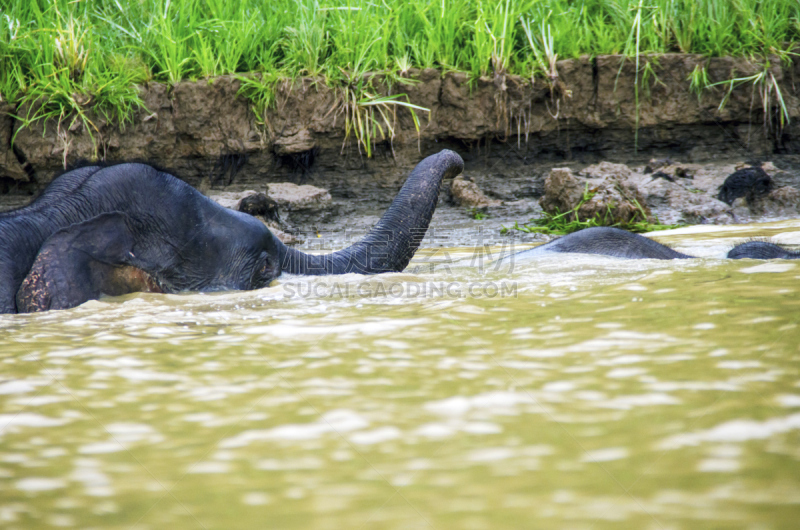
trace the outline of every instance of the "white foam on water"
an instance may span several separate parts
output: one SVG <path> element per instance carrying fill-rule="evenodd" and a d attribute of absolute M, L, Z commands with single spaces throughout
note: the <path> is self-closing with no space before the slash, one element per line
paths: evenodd
<path fill-rule="evenodd" d="M 75 462 L 75 468 L 70 476 L 71 480 L 82 483 L 85 489 L 85 493 L 90 496 L 99 497 L 105 497 L 113 495 L 114 491 L 110 477 L 102 472 L 100 468 L 101 463 L 97 460 L 88 458 L 78 458 Z"/>
<path fill-rule="evenodd" d="M 546 370 L 552 368 L 552 367 L 540 362 L 526 361 L 506 361 L 504 362 L 496 363 L 500 366 L 513 369 L 526 371 L 533 370 Z"/>
<path fill-rule="evenodd" d="M 567 353 L 589 353 L 608 352 L 617 354 L 625 350 L 640 350 L 655 351 L 671 346 L 682 341 L 678 338 L 662 333 L 643 333 L 626 330 L 615 330 L 602 337 L 593 338 L 570 346 L 562 350 Z M 599 323 L 594 327 L 600 327 Z"/>
<path fill-rule="evenodd" d="M 269 504 L 271 502 L 271 498 L 268 494 L 261 492 L 248 492 L 242 496 L 241 502 L 246 505 L 251 506 L 260 506 Z"/>
<path fill-rule="evenodd" d="M 718 368 L 734 370 L 739 370 L 749 368 L 757 368 L 763 365 L 758 361 L 738 361 L 732 360 L 730 361 L 722 361 L 716 364 Z"/>
<path fill-rule="evenodd" d="M 570 381 L 556 381 L 547 383 L 542 387 L 542 391 L 546 392 L 550 392 L 559 393 L 571 391 L 575 388 L 575 384 Z"/>
<path fill-rule="evenodd" d="M 625 448 L 614 447 L 612 448 L 607 448 L 590 451 L 588 451 L 582 455 L 581 460 L 584 462 L 605 462 L 623 459 L 628 457 L 629 453 Z"/>
<path fill-rule="evenodd" d="M 338 337 L 347 334 L 382 335 L 407 327 L 421 325 L 429 321 L 425 319 L 395 319 L 393 320 L 370 321 L 353 324 L 329 325 L 309 325 L 303 322 L 291 323 L 284 322 L 266 326 L 255 326 L 241 330 L 243 333 L 263 335 L 264 340 L 269 340 L 273 337 L 288 340 L 318 340 L 320 336 L 328 335 Z"/>
<path fill-rule="evenodd" d="M 446 416 L 459 416 L 467 413 L 472 408 L 470 398 L 459 396 L 428 403 L 423 406 L 429 411 Z"/>
<path fill-rule="evenodd" d="M 736 445 L 725 444 L 723 445 L 713 446 L 709 449 L 708 453 L 712 458 L 729 459 L 737 458 L 742 455 L 743 451 L 741 447 Z"/>
<path fill-rule="evenodd" d="M 455 434 L 457 430 L 451 426 L 438 423 L 429 423 L 421 426 L 412 432 L 414 435 L 428 438 L 443 438 L 451 436 Z"/>
<path fill-rule="evenodd" d="M 45 395 L 36 395 L 34 396 L 28 396 L 19 398 L 11 401 L 12 404 L 28 407 L 33 407 L 46 405 L 59 402 L 67 401 L 69 399 L 63 396 Z"/>
<path fill-rule="evenodd" d="M 682 402 L 678 399 L 668 394 L 656 393 L 650 393 L 651 394 L 629 395 L 619 396 L 605 401 L 595 402 L 594 405 L 601 408 L 606 408 L 622 410 L 629 410 L 635 407 L 666 405 L 676 405 Z"/>
<path fill-rule="evenodd" d="M 75 526 L 75 520 L 72 516 L 65 514 L 52 514 L 47 519 L 47 523 L 52 526 L 59 527 L 70 527 Z"/>
<path fill-rule="evenodd" d="M 40 454 L 42 458 L 57 458 L 63 456 L 67 454 L 67 450 L 62 447 L 49 447 L 42 450 Z"/>
<path fill-rule="evenodd" d="M 496 424 L 487 422 L 467 422 L 460 427 L 460 430 L 469 434 L 497 434 L 503 431 L 500 426 Z"/>
<path fill-rule="evenodd" d="M 228 462 L 220 461 L 201 461 L 203 462 L 198 462 L 192 465 L 187 469 L 187 473 L 194 474 L 218 474 L 230 472 L 230 465 Z"/>
<path fill-rule="evenodd" d="M 795 268 L 797 265 L 790 263 L 766 263 L 741 269 L 738 272 L 746 274 L 767 273 L 781 273 L 789 271 Z"/>
<path fill-rule="evenodd" d="M 256 463 L 254 467 L 261 470 L 272 471 L 303 470 L 309 470 L 322 469 L 324 465 L 324 461 L 318 457 L 310 456 L 295 458 L 271 459 L 265 459 Z"/>
<path fill-rule="evenodd" d="M 739 471 L 741 467 L 740 461 L 734 459 L 720 458 L 711 458 L 700 461 L 696 469 L 701 472 L 732 473 Z"/>
<path fill-rule="evenodd" d="M 565 354 L 564 350 L 558 349 L 547 349 L 544 348 L 540 349 L 526 349 L 516 350 L 515 353 L 526 357 L 535 358 L 552 358 L 563 357 Z"/>
<path fill-rule="evenodd" d="M 606 398 L 606 394 L 601 392 L 595 391 L 581 391 L 574 394 L 577 399 L 584 401 L 594 402 L 601 401 Z"/>
<path fill-rule="evenodd" d="M 127 369 L 121 369 L 116 372 L 118 376 L 133 382 L 158 381 L 181 381 L 186 378 L 176 374 L 163 373 L 146 370 L 125 368 Z"/>
<path fill-rule="evenodd" d="M 29 477 L 17 481 L 16 486 L 18 490 L 29 492 L 49 491 L 66 487 L 66 481 L 62 479 L 38 477 Z"/>
<path fill-rule="evenodd" d="M 632 377 L 646 373 L 646 370 L 639 368 L 616 368 L 606 373 L 606 377 L 611 378 L 625 378 Z"/>
<path fill-rule="evenodd" d="M 513 449 L 505 447 L 494 447 L 492 448 L 486 448 L 472 451 L 467 456 L 467 460 L 474 462 L 489 462 L 505 460 L 509 459 L 515 456 L 515 452 Z"/>
<path fill-rule="evenodd" d="M 783 407 L 800 407 L 800 395 L 781 395 L 776 397 L 776 401 Z"/>
<path fill-rule="evenodd" d="M 144 362 L 133 357 L 121 356 L 120 357 L 96 359 L 89 360 L 85 363 L 90 366 L 95 366 L 111 368 L 127 368 L 143 366 Z"/>
<path fill-rule="evenodd" d="M 623 286 L 618 289 L 621 290 L 634 291 L 638 292 L 642 291 L 646 291 L 649 289 L 648 288 L 642 285 L 633 283 L 632 284 L 628 284 Z"/>
<path fill-rule="evenodd" d="M 278 426 L 268 430 L 249 430 L 230 438 L 223 439 L 219 444 L 221 448 L 233 448 L 244 447 L 258 441 L 282 440 L 289 441 L 310 440 L 319 438 L 328 433 L 342 433 L 355 431 L 368 427 L 369 423 L 366 419 L 354 412 L 349 410 L 340 409 L 331 411 L 323 415 L 318 421 L 305 424 L 290 424 Z"/>
<path fill-rule="evenodd" d="M 248 384 L 238 385 L 228 385 L 218 384 L 220 385 L 202 386 L 193 386 L 187 393 L 193 400 L 198 402 L 209 401 L 214 401 L 228 398 L 228 396 L 242 394 L 249 392 L 251 388 Z"/>
<path fill-rule="evenodd" d="M 116 355 L 120 353 L 120 350 L 113 348 L 89 347 L 82 347 L 84 348 L 66 349 L 61 349 L 52 351 L 47 354 L 47 357 L 57 358 L 83 356 L 101 356 Z"/>
<path fill-rule="evenodd" d="M 640 355 L 632 354 L 627 354 L 625 355 L 621 355 L 615 356 L 611 358 L 599 360 L 596 364 L 602 366 L 609 366 L 631 364 L 642 362 L 645 362 L 651 360 L 646 357 Z"/>
<path fill-rule="evenodd" d="M 159 326 L 158 326 L 147 329 L 143 333 L 152 337 L 165 337 L 169 336 L 176 335 L 176 329 Z"/>
<path fill-rule="evenodd" d="M 399 438 L 402 434 L 400 430 L 395 427 L 389 426 L 372 430 L 359 432 L 354 434 L 349 438 L 351 442 L 361 445 L 370 445 L 379 443 Z"/>
<path fill-rule="evenodd" d="M 68 423 L 68 420 L 52 418 L 33 413 L 27 413 L 23 412 L 18 414 L 0 414 L 0 437 L 7 432 L 16 432 L 19 427 L 40 427 L 38 428 L 58 426 Z"/>
<path fill-rule="evenodd" d="M 131 445 L 142 442 L 151 444 L 158 443 L 164 440 L 164 437 L 154 429 L 148 425 L 135 423 L 115 423 L 109 424 L 104 427 L 111 437 L 105 441 L 84 444 L 77 449 L 80 454 L 101 454 L 112 453 L 122 451 L 129 449 Z"/>
<path fill-rule="evenodd" d="M 498 414 L 515 413 L 516 405 L 533 403 L 536 401 L 529 395 L 524 393 L 499 391 L 480 394 L 471 397 L 457 396 L 441 400 L 425 403 L 424 408 L 430 412 L 445 416 L 462 416 L 472 410 L 478 409 Z"/>
<path fill-rule="evenodd" d="M 187 414 L 183 416 L 182 420 L 188 422 L 192 422 L 201 423 L 205 426 L 213 426 L 218 418 L 214 413 L 206 412 L 198 413 Z"/>
<path fill-rule="evenodd" d="M 671 436 L 657 445 L 659 449 L 677 449 L 688 446 L 696 446 L 704 442 L 733 443 L 767 439 L 774 435 L 800 429 L 800 414 L 796 414 L 781 418 L 774 418 L 761 422 L 750 420 L 736 420 L 724 423 L 707 430 Z"/>
<path fill-rule="evenodd" d="M 119 452 L 127 449 L 127 445 L 114 441 L 109 441 L 105 442 L 100 442 L 81 445 L 78 449 L 78 454 L 105 454 Z"/>
<path fill-rule="evenodd" d="M 126 442 L 150 441 L 152 442 L 161 441 L 162 437 L 158 432 L 149 425 L 137 423 L 113 423 L 105 426 L 105 428 L 116 440 Z"/>
<path fill-rule="evenodd" d="M 393 350 L 405 350 L 413 348 L 409 343 L 403 341 L 395 340 L 380 339 L 373 342 L 377 346 L 384 346 Z"/>
<path fill-rule="evenodd" d="M 702 381 L 683 381 L 679 382 L 673 381 L 660 381 L 647 384 L 653 390 L 668 392 L 680 390 L 705 391 L 725 391 L 732 392 L 741 391 L 742 387 L 738 384 L 735 384 L 728 381 L 712 381 L 708 382 Z"/>
<path fill-rule="evenodd" d="M 38 386 L 32 382 L 23 380 L 13 380 L 15 381 L 10 381 L 0 384 L 0 395 L 17 394 L 31 392 Z M 39 385 L 46 384 L 40 381 Z"/>

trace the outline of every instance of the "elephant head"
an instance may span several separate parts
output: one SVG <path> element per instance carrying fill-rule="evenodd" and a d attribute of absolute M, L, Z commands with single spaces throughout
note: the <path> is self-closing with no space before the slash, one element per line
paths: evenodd
<path fill-rule="evenodd" d="M 141 164 L 123 164 L 95 171 L 90 177 L 82 176 L 80 191 L 67 191 L 55 204 L 67 204 L 71 214 L 58 223 L 41 245 L 16 295 L 16 309 L 21 312 L 73 307 L 103 294 L 116 295 L 145 290 L 159 292 L 245 290 L 264 287 L 282 273 L 317 275 L 354 273 L 371 274 L 403 270 L 415 253 L 426 231 L 438 201 L 439 186 L 444 178 L 459 175 L 464 163 L 456 153 L 446 150 L 421 161 L 412 172 L 388 210 L 363 240 L 343 250 L 325 255 L 310 255 L 286 246 L 254 217 L 221 207 L 180 180 Z M 45 225 L 34 204 L 19 211 L 18 217 Z M 54 183 L 63 187 L 72 177 L 68 172 Z"/>

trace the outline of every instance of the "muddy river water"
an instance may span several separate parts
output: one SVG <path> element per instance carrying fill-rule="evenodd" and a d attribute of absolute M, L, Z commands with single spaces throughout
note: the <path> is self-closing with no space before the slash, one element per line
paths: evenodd
<path fill-rule="evenodd" d="M 800 517 L 800 263 L 719 260 L 719 255 L 741 238 L 768 236 L 781 243 L 800 245 L 800 220 L 758 225 L 690 228 L 659 234 L 658 239 L 701 259 L 667 262 L 562 255 L 497 269 L 490 263 L 503 249 L 441 248 L 422 249 L 405 273 L 372 277 L 284 278 L 265 290 L 217 294 L 138 295 L 92 302 L 70 311 L 0 316 L 0 526 L 11 528 L 565 528 L 796 528 Z"/>

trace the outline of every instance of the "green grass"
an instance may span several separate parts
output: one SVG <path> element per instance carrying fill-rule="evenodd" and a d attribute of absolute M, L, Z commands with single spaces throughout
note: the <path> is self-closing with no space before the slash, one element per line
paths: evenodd
<path fill-rule="evenodd" d="M 677 52 L 754 57 L 765 62 L 768 55 L 789 56 L 800 38 L 800 2 L 789 0 L 501 0 L 249 0 L 1 0 L 0 5 L 0 100 L 22 105 L 21 117 L 26 123 L 54 117 L 72 127 L 76 121 L 91 132 L 97 129 L 85 111 L 94 107 L 103 117 L 123 124 L 142 103 L 134 86 L 152 80 L 173 83 L 181 80 L 233 74 L 260 74 L 245 90 L 260 112 L 272 101 L 269 93 L 278 81 L 307 75 L 340 90 L 347 114 L 371 107 L 372 113 L 360 112 L 362 136 L 392 136 L 383 116 L 400 108 L 392 102 L 368 103 L 388 95 L 368 77 L 370 72 L 380 72 L 392 80 L 401 79 L 414 67 L 468 72 L 472 77 L 513 74 L 556 80 L 555 61 L 584 55 L 619 54 L 637 58 L 642 54 Z M 775 102 L 782 97 L 773 81 L 766 75 L 752 82 Z M 349 124 L 355 132 L 359 126 L 357 117 Z"/>
<path fill-rule="evenodd" d="M 769 69 L 770 65 L 769 61 L 765 61 L 762 70 L 750 76 L 735 78 L 721 82 L 708 85 L 708 89 L 721 85 L 728 87 L 718 106 L 719 112 L 723 110 L 735 88 L 739 85 L 746 84 L 750 85 L 754 96 L 759 94 L 762 105 L 765 129 L 773 127 L 780 131 L 790 120 L 788 109 L 779 86 L 773 74 Z M 773 124 L 773 114 L 777 114 L 778 122 Z"/>
<path fill-rule="evenodd" d="M 564 235 L 595 226 L 610 226 L 637 233 L 643 233 L 661 230 L 667 230 L 681 227 L 683 225 L 669 225 L 641 220 L 629 223 L 607 223 L 605 219 L 598 216 L 588 219 L 568 219 L 572 211 L 553 215 L 545 213 L 543 217 L 532 219 L 521 225 L 516 221 L 512 227 L 501 227 L 501 234 L 505 234 L 512 230 L 528 233 L 542 233 L 554 235 Z"/>
<path fill-rule="evenodd" d="M 591 227 L 602 226 L 610 226 L 624 229 L 633 232 L 640 233 L 677 228 L 681 225 L 666 225 L 659 222 L 651 223 L 641 205 L 636 202 L 638 209 L 637 215 L 632 221 L 625 223 L 613 222 L 613 215 L 609 208 L 604 215 L 597 214 L 590 218 L 580 219 L 579 212 L 581 206 L 592 199 L 595 194 L 588 190 L 588 183 L 581 199 L 575 207 L 565 212 L 557 212 L 553 214 L 545 212 L 542 217 L 532 219 L 521 225 L 516 221 L 512 227 L 502 227 L 501 233 L 505 234 L 512 230 L 528 233 L 542 233 L 556 235 L 564 235 Z"/>
<path fill-rule="evenodd" d="M 475 220 L 480 221 L 484 220 L 490 217 L 487 212 L 478 208 L 470 208 L 466 211 L 470 217 Z"/>

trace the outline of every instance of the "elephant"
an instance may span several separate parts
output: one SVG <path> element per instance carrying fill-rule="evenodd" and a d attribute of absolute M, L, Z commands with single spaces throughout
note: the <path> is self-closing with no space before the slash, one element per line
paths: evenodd
<path fill-rule="evenodd" d="M 224 208 L 174 176 L 144 164 L 126 163 L 105 167 L 91 166 L 72 170 L 55 179 L 36 200 L 23 208 L 0 214 L 0 313 L 31 312 L 74 307 L 104 294 L 117 295 L 141 291 L 170 293 L 193 291 L 251 290 L 264 287 L 281 274 L 318 275 L 352 273 L 373 274 L 403 270 L 415 253 L 427 229 L 438 201 L 441 180 L 455 177 L 464 169 L 461 157 L 453 151 L 444 150 L 421 161 L 411 173 L 386 213 L 362 240 L 342 250 L 324 255 L 309 255 L 284 245 L 261 221 L 247 214 Z"/>
<path fill-rule="evenodd" d="M 613 227 L 591 227 L 559 238 L 542 245 L 509 256 L 505 259 L 523 260 L 545 255 L 550 252 L 563 253 L 584 253 L 631 259 L 686 259 L 695 257 L 674 250 L 646 237 Z M 800 259 L 800 252 L 794 252 L 783 248 L 778 245 L 764 241 L 749 241 L 736 246 L 728 252 L 726 257 L 732 259 Z"/>

